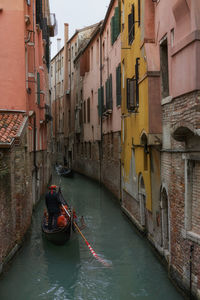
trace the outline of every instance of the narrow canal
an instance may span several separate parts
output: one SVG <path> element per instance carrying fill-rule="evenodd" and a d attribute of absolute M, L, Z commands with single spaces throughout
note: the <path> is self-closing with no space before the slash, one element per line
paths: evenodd
<path fill-rule="evenodd" d="M 44 207 L 44 199 L 40 202 L 34 214 L 32 227 L 29 238 L 0 280 L 0 300 L 36 300 L 40 299 L 49 300 L 127 300 L 131 299 L 172 300 L 183 299 L 183 296 L 179 294 L 168 278 L 166 270 L 160 263 L 146 240 L 140 236 L 122 213 L 116 199 L 107 191 L 94 182 L 80 175 L 76 174 L 74 178 L 62 178 L 62 190 L 64 195 L 76 210 L 78 216 L 83 215 L 87 226 L 83 231 L 89 242 L 99 256 L 112 264 L 109 268 L 102 265 L 92 256 L 80 235 L 76 234 L 65 246 L 54 246 L 42 238 L 41 229 L 41 219 Z M 59 184 L 59 179 L 55 178 L 54 183 Z"/>

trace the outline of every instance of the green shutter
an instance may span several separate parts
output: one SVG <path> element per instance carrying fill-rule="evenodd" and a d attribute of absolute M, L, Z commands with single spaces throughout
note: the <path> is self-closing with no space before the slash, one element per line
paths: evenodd
<path fill-rule="evenodd" d="M 114 20 L 115 22 L 114 15 L 111 19 L 111 44 L 113 45 L 115 40 L 114 31 L 115 33 L 114 28 Z"/>
<path fill-rule="evenodd" d="M 119 7 L 116 7 L 115 9 L 114 24 L 114 40 L 116 40 L 120 32 L 120 28 L 119 13 Z"/>
<path fill-rule="evenodd" d="M 104 86 L 102 86 L 101 89 L 101 106 L 102 114 L 103 114 L 104 100 Z"/>
<path fill-rule="evenodd" d="M 121 105 L 121 65 L 120 63 L 116 69 L 116 104 L 117 106 Z"/>
<path fill-rule="evenodd" d="M 119 34 L 121 31 L 121 0 L 118 0 L 119 14 Z"/>
<path fill-rule="evenodd" d="M 113 102 L 112 87 L 112 74 L 110 74 L 109 81 L 109 109 L 112 109 L 113 107 Z"/>
<path fill-rule="evenodd" d="M 102 85 L 102 87 L 98 89 L 98 113 L 99 117 L 101 117 L 103 112 L 104 95 L 104 88 Z"/>
<path fill-rule="evenodd" d="M 101 88 L 99 88 L 98 91 L 98 112 L 99 118 L 102 114 L 101 107 Z"/>
<path fill-rule="evenodd" d="M 40 74 L 41 73 L 37 72 L 37 104 L 40 105 Z"/>

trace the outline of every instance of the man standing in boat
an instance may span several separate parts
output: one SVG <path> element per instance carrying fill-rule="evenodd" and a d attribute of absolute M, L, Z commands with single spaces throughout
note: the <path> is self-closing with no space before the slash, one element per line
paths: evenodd
<path fill-rule="evenodd" d="M 46 201 L 46 205 L 48 212 L 48 229 L 50 230 L 56 227 L 57 225 L 57 219 L 60 213 L 60 209 L 61 201 L 60 201 L 58 193 L 56 191 L 56 185 L 52 185 L 50 186 L 50 190 L 46 195 L 45 199 Z"/>

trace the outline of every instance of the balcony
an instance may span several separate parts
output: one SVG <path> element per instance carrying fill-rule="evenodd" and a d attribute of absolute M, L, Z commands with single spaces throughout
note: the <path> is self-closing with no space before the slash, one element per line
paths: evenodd
<path fill-rule="evenodd" d="M 50 37 L 53 37 L 57 35 L 58 29 L 56 17 L 54 13 L 50 13 L 47 20 L 47 24 L 49 29 L 49 33 Z"/>

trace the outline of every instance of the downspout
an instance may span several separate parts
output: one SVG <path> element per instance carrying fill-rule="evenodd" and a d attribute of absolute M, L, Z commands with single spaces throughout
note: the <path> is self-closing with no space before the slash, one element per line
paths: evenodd
<path fill-rule="evenodd" d="M 36 145 L 36 137 L 37 139 L 36 132 L 37 129 L 36 124 L 36 115 L 34 110 L 33 114 L 34 130 L 34 137 L 33 139 L 34 143 L 33 152 L 34 156 L 33 159 L 34 163 L 35 177 L 36 181 L 37 179 L 37 174 L 38 172 L 37 163 L 36 152 L 37 154 L 36 150 L 37 152 Z"/>
<path fill-rule="evenodd" d="M 102 115 L 103 111 L 102 94 L 102 35 L 100 31 L 100 87 L 101 91 L 100 96 L 101 94 L 101 108 L 100 113 L 101 111 L 100 120 L 100 162 L 99 169 L 100 167 L 99 173 L 100 171 L 99 177 L 100 186 L 102 182 L 101 178 L 102 176 L 102 165 L 103 149 L 103 132 Z"/>
<path fill-rule="evenodd" d="M 37 158 L 36 140 L 37 139 L 36 132 L 37 128 L 36 123 L 36 115 L 35 111 L 33 111 L 33 115 L 34 127 L 34 134 L 33 143 L 34 141 L 33 149 L 33 153 L 34 157 L 33 158 L 34 164 L 35 178 L 35 182 L 37 182 L 38 177 Z M 34 73 L 36 77 L 36 68 L 35 47 L 35 6 L 35 0 L 33 0 L 33 34 L 34 52 Z M 36 85 L 36 79 L 35 81 L 35 87 Z M 36 186 L 37 188 L 37 185 Z"/>

